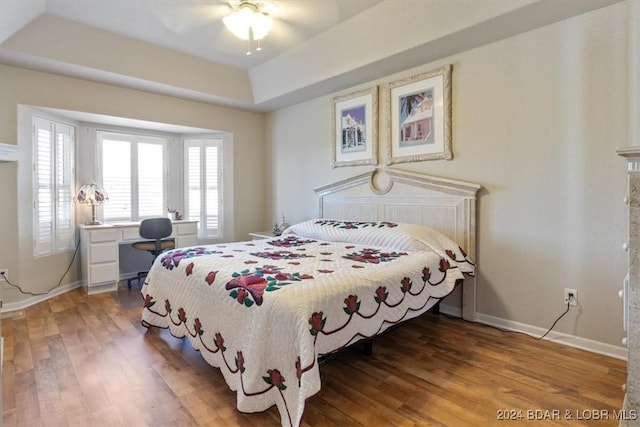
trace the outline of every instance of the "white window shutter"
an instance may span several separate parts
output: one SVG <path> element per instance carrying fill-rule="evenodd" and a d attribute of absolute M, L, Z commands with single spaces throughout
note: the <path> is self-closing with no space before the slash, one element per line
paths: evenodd
<path fill-rule="evenodd" d="M 187 188 L 186 191 L 186 218 L 190 220 L 201 221 L 202 206 L 201 205 L 202 177 L 201 164 L 201 145 L 191 141 L 187 144 L 186 151 L 185 180 Z"/>
<path fill-rule="evenodd" d="M 74 248 L 75 220 L 73 201 L 74 193 L 74 130 L 71 126 L 56 124 L 56 169 L 55 173 L 56 207 L 56 249 Z"/>
<path fill-rule="evenodd" d="M 33 213 L 34 233 L 34 255 L 42 255 L 74 247 L 75 231 L 75 220 L 73 203 L 74 187 L 74 140 L 75 132 L 74 127 L 35 116 L 33 120 L 33 161 L 34 209 Z"/>
<path fill-rule="evenodd" d="M 220 238 L 222 234 L 221 218 L 222 206 L 222 196 L 220 191 L 222 166 L 221 157 L 222 139 L 217 138 L 213 139 L 185 139 L 185 178 L 186 218 L 199 221 L 198 226 L 198 233 L 200 238 Z"/>
<path fill-rule="evenodd" d="M 132 220 L 131 203 L 132 203 L 131 172 L 131 143 L 127 138 L 114 135 L 107 134 L 100 135 L 102 147 L 102 185 L 109 199 L 102 204 L 104 220 L 117 220 L 128 221 Z"/>
<path fill-rule="evenodd" d="M 138 161 L 138 215 L 139 219 L 153 217 L 164 216 L 166 207 L 164 201 L 164 179 L 163 156 L 163 145 L 155 143 L 139 143 L 137 155 Z"/>
<path fill-rule="evenodd" d="M 34 166 L 34 216 L 33 220 L 34 224 L 34 253 L 37 255 L 53 251 L 54 244 L 53 229 L 54 225 L 53 184 L 53 160 L 54 126 L 52 122 L 38 117 L 34 117 Z"/>
<path fill-rule="evenodd" d="M 98 135 L 98 140 L 101 147 L 102 163 L 102 184 L 109 197 L 108 201 L 103 204 L 103 211 L 104 219 L 108 221 L 135 221 L 146 218 L 166 215 L 166 199 L 165 154 L 166 138 L 150 136 L 100 131 Z"/>
<path fill-rule="evenodd" d="M 219 210 L 221 203 L 218 187 L 220 179 L 219 178 L 219 155 L 220 147 L 216 144 L 205 144 L 205 151 L 204 166 L 205 170 L 204 179 L 206 191 L 203 200 L 206 205 L 206 209 L 205 220 L 208 237 L 215 237 L 219 235 Z"/>

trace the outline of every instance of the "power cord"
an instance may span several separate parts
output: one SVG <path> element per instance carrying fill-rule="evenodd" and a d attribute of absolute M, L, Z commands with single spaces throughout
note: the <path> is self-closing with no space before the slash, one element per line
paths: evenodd
<path fill-rule="evenodd" d="M 69 271 L 77 255 L 80 245 L 80 239 L 78 239 L 72 259 L 67 268 L 56 285 L 45 292 L 38 293 L 34 293 L 24 290 L 18 285 L 11 283 L 4 274 L 0 274 L 0 277 L 9 285 L 19 290 L 19 292 L 26 295 L 35 296 L 46 295 L 61 285 L 64 278 Z M 517 333 L 525 335 L 538 340 L 544 339 L 564 316 L 570 311 L 571 302 L 574 298 L 573 295 L 569 295 L 569 301 L 567 302 L 567 306 L 564 312 L 555 320 L 551 326 L 542 336 L 538 337 L 533 336 L 524 332 L 507 330 L 491 325 L 484 325 L 505 333 Z M 442 313 L 440 313 L 447 317 L 454 317 Z M 463 319 L 464 322 L 475 323 L 477 322 L 471 322 Z"/>
<path fill-rule="evenodd" d="M 6 283 L 12 287 L 16 288 L 21 293 L 25 295 L 34 296 L 39 296 L 48 294 L 55 289 L 62 285 L 62 281 L 69 271 L 74 262 L 78 252 L 80 245 L 80 240 L 79 238 L 74 251 L 73 256 L 67 268 L 60 278 L 58 282 L 55 286 L 44 292 L 39 293 L 35 293 L 28 291 L 23 290 L 20 286 L 9 281 L 5 274 L 0 274 L 0 278 L 2 278 Z"/>
<path fill-rule="evenodd" d="M 555 320 L 551 326 L 545 333 L 545 334 L 540 337 L 532 337 L 536 339 L 537 340 L 541 340 L 546 337 L 561 319 L 569 312 L 570 308 L 571 300 L 574 297 L 570 297 L 569 301 L 567 302 L 567 306 L 565 311 Z M 530 336 L 532 335 L 526 334 L 524 334 Z"/>
<path fill-rule="evenodd" d="M 545 338 L 552 330 L 557 324 L 570 310 L 571 302 L 574 298 L 571 294 L 566 304 L 567 306 L 564 312 L 555 320 L 551 326 L 542 336 L 538 337 L 529 334 L 525 332 L 509 330 L 505 329 L 495 326 L 486 324 L 481 324 L 494 329 L 504 333 L 514 333 L 521 334 L 527 336 L 536 340 L 541 340 Z M 447 317 L 462 320 L 465 322 L 474 323 L 479 323 L 471 321 L 452 316 L 443 313 L 439 313 Z"/>

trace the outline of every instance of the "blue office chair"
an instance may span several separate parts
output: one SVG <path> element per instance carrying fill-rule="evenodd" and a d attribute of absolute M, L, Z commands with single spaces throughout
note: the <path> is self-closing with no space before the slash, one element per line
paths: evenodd
<path fill-rule="evenodd" d="M 153 256 L 152 264 L 160 253 L 166 250 L 175 249 L 175 238 L 165 239 L 172 234 L 172 223 L 170 219 L 165 217 L 154 218 L 145 219 L 140 223 L 139 232 L 141 237 L 152 240 L 139 241 L 132 244 L 132 247 L 136 249 L 150 252 Z M 136 277 L 127 280 L 127 286 L 131 290 L 131 282 L 136 279 L 139 283 L 142 278 L 146 277 L 148 271 L 143 272 L 138 272 Z"/>

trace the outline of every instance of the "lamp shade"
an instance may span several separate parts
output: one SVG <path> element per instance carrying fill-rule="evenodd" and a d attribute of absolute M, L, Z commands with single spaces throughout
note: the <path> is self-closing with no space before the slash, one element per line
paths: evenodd
<path fill-rule="evenodd" d="M 87 204 L 98 205 L 102 204 L 106 200 L 108 200 L 108 196 L 102 187 L 94 183 L 89 184 L 85 184 L 81 186 L 74 200 L 79 203 L 83 203 Z"/>
<path fill-rule="evenodd" d="M 269 32 L 273 25 L 273 21 L 268 14 L 262 11 L 262 3 L 256 2 L 242 1 L 231 14 L 223 18 L 224 25 L 237 37 L 243 40 L 262 40 Z"/>
<path fill-rule="evenodd" d="M 253 11 L 247 8 L 242 8 L 223 18 L 224 25 L 237 37 L 243 40 L 249 40 Z"/>
<path fill-rule="evenodd" d="M 273 25 L 273 21 L 270 17 L 263 13 L 254 13 L 251 26 L 254 40 L 260 40 L 267 36 Z"/>
<path fill-rule="evenodd" d="M 98 225 L 102 223 L 96 220 L 96 206 L 101 204 L 108 200 L 108 196 L 102 187 L 94 183 L 89 184 L 85 184 L 81 186 L 74 200 L 76 203 L 90 204 L 92 208 L 91 220 L 86 222 L 85 225 Z"/>

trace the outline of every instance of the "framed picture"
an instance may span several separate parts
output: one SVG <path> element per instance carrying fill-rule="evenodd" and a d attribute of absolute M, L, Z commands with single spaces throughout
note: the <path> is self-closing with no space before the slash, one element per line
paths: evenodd
<path fill-rule="evenodd" d="M 332 167 L 364 165 L 377 165 L 378 127 L 378 91 L 377 86 L 372 88 L 333 98 L 333 144 L 332 148 L 333 156 Z"/>
<path fill-rule="evenodd" d="M 384 93 L 385 97 L 384 104 L 387 115 L 387 134 L 388 142 L 385 162 L 387 165 L 404 162 L 413 162 L 438 159 L 452 159 L 451 136 L 451 65 L 447 65 L 441 68 L 425 73 L 389 83 L 385 87 Z"/>

